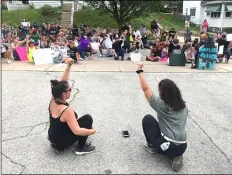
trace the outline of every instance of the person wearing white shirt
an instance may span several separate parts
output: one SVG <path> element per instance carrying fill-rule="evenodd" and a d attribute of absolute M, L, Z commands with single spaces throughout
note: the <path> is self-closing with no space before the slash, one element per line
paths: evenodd
<path fill-rule="evenodd" d="M 137 29 L 134 33 L 136 39 L 138 36 L 141 38 L 141 35 L 139 30 Z"/>
<path fill-rule="evenodd" d="M 1 41 L 1 57 L 2 59 L 6 58 L 8 60 L 8 64 L 12 63 L 11 62 L 10 60 L 11 56 L 11 50 L 7 48 L 9 47 L 3 45 Z"/>

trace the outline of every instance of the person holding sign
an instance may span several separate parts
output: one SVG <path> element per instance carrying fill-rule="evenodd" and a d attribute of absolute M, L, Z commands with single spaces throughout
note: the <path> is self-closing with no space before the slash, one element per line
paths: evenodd
<path fill-rule="evenodd" d="M 67 66 L 62 76 L 61 81 L 55 80 L 50 80 L 51 84 L 52 98 L 49 105 L 49 109 L 50 126 L 48 132 L 48 138 L 51 143 L 52 148 L 53 148 L 57 151 L 63 151 L 72 145 L 78 140 L 78 144 L 75 150 L 75 154 L 79 155 L 91 153 L 95 150 L 95 147 L 90 145 L 86 143 L 88 136 L 95 134 L 96 130 L 92 128 L 93 121 L 92 117 L 88 114 L 83 116 L 79 118 L 76 112 L 71 108 L 67 102 L 67 100 L 71 97 L 71 93 L 72 89 L 68 82 L 71 66 L 73 63 L 73 59 L 69 58 L 65 60 Z"/>
<path fill-rule="evenodd" d="M 34 59 L 33 54 L 34 50 L 38 48 L 38 47 L 35 46 L 35 41 L 31 39 L 32 40 L 27 41 L 27 54 L 28 60 L 32 63 L 34 63 Z M 29 38 L 29 36 L 26 37 Z"/>
<path fill-rule="evenodd" d="M 158 122 L 152 115 L 147 115 L 143 118 L 142 123 L 143 131 L 147 142 L 144 146 L 145 149 L 152 154 L 157 153 L 166 155 L 173 158 L 172 165 L 172 169 L 177 172 L 181 170 L 182 166 L 182 160 L 183 154 L 187 148 L 186 133 L 185 128 L 188 114 L 188 110 L 183 99 L 180 91 L 176 84 L 172 80 L 166 79 L 160 81 L 158 85 L 159 96 L 153 93 L 144 76 L 142 68 L 144 66 L 140 64 L 137 71 L 136 71 L 139 76 L 140 84 L 146 98 L 150 105 L 157 113 Z"/>

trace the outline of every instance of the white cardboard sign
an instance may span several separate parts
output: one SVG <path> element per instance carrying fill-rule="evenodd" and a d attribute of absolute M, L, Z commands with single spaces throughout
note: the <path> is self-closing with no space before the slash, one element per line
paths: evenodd
<path fill-rule="evenodd" d="M 142 58 L 141 54 L 142 53 L 130 53 L 131 61 L 141 61 L 141 56 Z"/>
<path fill-rule="evenodd" d="M 100 43 L 91 43 L 91 45 L 94 51 L 95 50 L 99 50 Z"/>
<path fill-rule="evenodd" d="M 232 34 L 227 34 L 227 41 L 232 41 Z"/>
<path fill-rule="evenodd" d="M 51 49 L 47 48 L 43 49 L 38 49 L 34 50 L 33 54 L 35 65 L 51 64 L 53 64 L 53 61 Z"/>
<path fill-rule="evenodd" d="M 221 45 L 219 48 L 218 54 L 221 54 L 219 55 L 223 54 L 224 49 L 224 45 Z"/>

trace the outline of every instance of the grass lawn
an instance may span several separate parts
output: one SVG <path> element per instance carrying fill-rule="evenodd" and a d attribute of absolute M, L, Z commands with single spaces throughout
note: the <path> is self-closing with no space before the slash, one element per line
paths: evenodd
<path fill-rule="evenodd" d="M 95 28 L 99 27 L 102 28 L 106 28 L 108 27 L 112 29 L 117 29 L 118 27 L 117 23 L 114 20 L 111 14 L 107 13 L 102 13 L 98 10 L 91 9 L 87 8 L 75 12 L 74 19 L 74 24 L 78 25 L 82 24 L 86 24 L 90 26 Z M 28 10 L 23 10 L 11 11 L 3 10 L 2 13 L 2 23 L 7 23 L 7 24 L 15 26 L 15 25 L 19 25 L 22 19 L 25 19 L 32 23 L 36 22 L 39 23 L 48 22 L 52 23 L 58 21 L 60 17 L 60 15 L 52 16 L 54 17 L 48 16 L 43 16 L 40 14 L 40 10 L 36 9 L 26 9 Z M 160 21 L 161 25 L 165 28 L 166 25 L 168 29 L 169 29 L 173 27 L 179 32 L 179 34 L 183 33 L 184 29 L 184 20 L 178 18 L 169 14 L 155 13 L 151 13 L 150 15 L 132 20 L 130 23 L 134 29 L 141 26 L 141 24 L 145 24 L 147 27 L 147 29 L 150 29 L 150 24 L 152 20 L 159 19 L 161 15 L 164 19 Z M 199 33 L 199 28 L 193 25 L 189 26 L 193 32 L 195 32 Z M 58 13 L 59 15 L 60 13 L 60 9 L 57 9 Z"/>
<path fill-rule="evenodd" d="M 20 10 L 12 11 L 2 10 L 2 23 L 7 23 L 7 24 L 12 26 L 16 26 L 20 25 L 21 21 L 24 19 L 25 19 L 31 23 L 37 22 L 35 23 L 39 24 L 45 22 L 45 21 L 48 22 L 52 23 L 53 22 L 59 21 L 60 15 L 56 16 L 42 16 L 39 9 L 27 9 L 25 10 Z"/>
<path fill-rule="evenodd" d="M 95 28 L 99 27 L 101 28 L 105 28 L 109 27 L 113 29 L 117 29 L 118 27 L 117 23 L 114 20 L 111 14 L 105 13 L 107 14 L 102 14 L 99 10 L 89 9 L 85 9 L 75 12 L 74 23 L 78 25 L 82 24 L 86 24 Z M 150 24 L 152 20 L 159 19 L 161 15 L 164 18 L 160 22 L 163 27 L 167 26 L 168 29 L 174 27 L 178 32 L 183 33 L 184 29 L 184 20 L 178 18 L 170 14 L 155 13 L 151 13 L 150 15 L 132 20 L 130 24 L 131 24 L 133 28 L 135 28 L 140 27 L 142 23 L 143 24 L 147 26 L 147 29 L 150 29 Z M 193 32 L 199 33 L 199 28 L 194 25 L 189 26 Z"/>

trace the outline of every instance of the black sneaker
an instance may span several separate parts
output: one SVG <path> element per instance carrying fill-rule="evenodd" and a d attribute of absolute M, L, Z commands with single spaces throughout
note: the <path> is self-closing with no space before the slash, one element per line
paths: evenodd
<path fill-rule="evenodd" d="M 76 155 L 80 155 L 89 154 L 95 151 L 95 146 L 87 145 L 82 149 L 78 149 L 80 148 L 76 147 L 75 152 Z"/>

